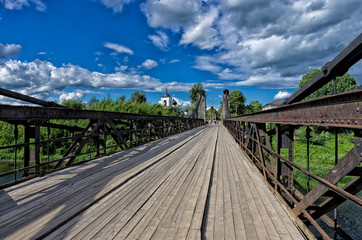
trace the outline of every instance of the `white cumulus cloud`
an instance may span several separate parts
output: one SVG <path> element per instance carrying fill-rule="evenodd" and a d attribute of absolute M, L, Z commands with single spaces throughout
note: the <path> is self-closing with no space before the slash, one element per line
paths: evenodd
<path fill-rule="evenodd" d="M 277 85 L 280 89 L 284 86 L 296 87 L 295 79 L 299 79 L 313 68 L 320 68 L 327 62 L 332 60 L 340 51 L 359 35 L 362 27 L 362 5 L 359 0 L 317 0 L 313 1 L 303 0 L 294 1 L 244 0 L 205 1 L 200 0 L 147 0 L 141 7 L 147 19 L 149 26 L 158 29 L 168 29 L 180 35 L 180 44 L 194 46 L 202 50 L 207 50 L 195 57 L 195 69 L 211 72 L 221 80 L 238 81 L 239 86 L 262 86 L 266 83 L 268 88 Z M 278 84 L 273 76 L 279 76 Z M 361 69 L 355 74 L 362 75 Z"/>
<path fill-rule="evenodd" d="M 188 25 L 184 27 L 184 33 L 180 41 L 180 44 L 192 44 L 199 47 L 201 49 L 212 49 L 216 46 L 220 44 L 218 37 L 218 32 L 213 26 L 218 17 L 218 10 L 215 8 L 211 8 L 208 13 L 198 15 L 195 19 L 196 23 L 194 24 Z"/>
<path fill-rule="evenodd" d="M 59 97 L 59 102 L 61 103 L 68 100 L 80 100 L 84 98 L 86 94 L 90 94 L 88 93 L 95 94 L 103 94 L 102 92 L 87 90 L 82 90 L 78 89 L 73 92 L 66 92 L 62 93 Z"/>
<path fill-rule="evenodd" d="M 0 43 L 0 59 L 12 56 L 18 55 L 20 52 L 22 48 L 21 45 L 17 44 L 8 44 L 4 45 Z"/>
<path fill-rule="evenodd" d="M 148 37 L 152 42 L 155 46 L 164 51 L 167 51 L 169 49 L 168 45 L 169 41 L 168 37 L 165 33 L 161 31 L 157 31 L 155 35 L 149 35 Z"/>
<path fill-rule="evenodd" d="M 150 69 L 154 68 L 158 66 L 157 62 L 151 59 L 149 59 L 145 60 L 142 64 L 142 66 L 146 69 Z"/>
<path fill-rule="evenodd" d="M 291 93 L 284 91 L 280 91 L 274 96 L 274 100 L 278 100 L 287 98 L 291 96 Z"/>
<path fill-rule="evenodd" d="M 36 10 L 41 11 L 46 11 L 47 7 L 45 3 L 43 1 L 39 0 L 0 0 L 0 4 L 3 4 L 4 8 L 10 10 L 20 10 L 24 7 L 28 7 L 32 4 L 31 3 L 35 5 Z"/>
<path fill-rule="evenodd" d="M 58 67 L 47 61 L 42 61 L 37 59 L 31 62 L 24 62 L 13 60 L 9 60 L 0 66 L 0 85 L 7 89 L 14 90 L 27 95 L 36 96 L 40 98 L 45 99 L 52 95 L 62 94 L 61 91 L 70 87 L 97 89 L 107 89 L 111 88 L 118 89 L 138 89 L 146 91 L 162 91 L 162 83 L 158 80 L 147 75 L 131 74 L 120 72 L 105 74 L 97 72 L 92 72 L 79 66 L 68 64 Z"/>
<path fill-rule="evenodd" d="M 134 53 L 130 48 L 114 43 L 112 43 L 108 42 L 104 44 L 104 47 L 108 48 L 115 51 L 116 54 L 125 53 L 132 55 L 134 55 Z"/>
<path fill-rule="evenodd" d="M 0 65 L 0 86 L 7 89 L 38 98 L 46 100 L 53 99 L 56 95 L 60 96 L 59 100 L 63 101 L 67 99 L 82 99 L 86 93 L 94 93 L 94 90 L 105 89 L 135 89 L 143 91 L 164 92 L 164 84 L 160 80 L 147 75 L 141 75 L 131 71 L 127 73 L 121 72 L 106 74 L 98 72 L 93 72 L 79 66 L 71 64 L 64 64 L 58 68 L 50 62 L 37 59 L 31 62 L 24 62 L 17 60 L 9 60 Z M 175 92 L 188 92 L 195 83 L 174 82 L 167 82 L 168 90 Z M 78 90 L 73 93 L 66 93 L 65 90 L 70 88 L 85 89 L 90 90 Z M 216 84 L 209 84 L 205 83 L 205 87 L 212 88 L 219 88 L 220 86 Z M 151 64 L 146 66 L 156 65 L 149 59 Z M 119 66 L 125 71 L 126 67 Z"/>
<path fill-rule="evenodd" d="M 178 59 L 174 59 L 170 61 L 171 65 L 173 63 L 177 63 L 181 61 Z"/>
<path fill-rule="evenodd" d="M 65 93 L 61 94 L 59 98 L 59 102 L 61 103 L 68 100 L 80 100 L 84 97 L 84 93 L 77 91 L 78 92 Z"/>
<path fill-rule="evenodd" d="M 102 4 L 109 8 L 113 10 L 113 12 L 118 13 L 122 12 L 123 8 L 124 5 L 129 3 L 132 1 L 130 0 L 100 0 Z"/>

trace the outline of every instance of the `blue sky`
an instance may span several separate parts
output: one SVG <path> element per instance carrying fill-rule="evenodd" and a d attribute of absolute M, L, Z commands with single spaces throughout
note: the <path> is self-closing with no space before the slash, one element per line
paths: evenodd
<path fill-rule="evenodd" d="M 333 59 L 343 48 L 359 35 L 362 28 L 362 5 L 359 0 L 272 1 L 266 0 L 207 0 L 203 1 L 191 0 L 58 0 L 0 0 L 0 87 L 8 89 L 43 99 L 61 101 L 68 99 L 87 101 L 94 96 L 101 99 L 109 94 L 114 98 L 124 95 L 128 98 L 136 90 L 145 91 L 148 101 L 154 103 L 158 102 L 167 85 L 170 95 L 188 102 L 187 93 L 194 83 L 201 82 L 207 91 L 207 106 L 219 107 L 223 89 L 242 91 L 248 102 L 258 100 L 264 104 L 282 98 L 288 97 L 297 87 L 301 76 Z M 361 62 L 349 70 L 360 86 L 362 79 Z M 0 97 L 1 103 L 12 103 L 7 98 Z"/>

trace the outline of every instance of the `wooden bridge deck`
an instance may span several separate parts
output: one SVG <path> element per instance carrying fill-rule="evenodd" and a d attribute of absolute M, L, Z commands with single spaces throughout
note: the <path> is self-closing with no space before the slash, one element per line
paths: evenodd
<path fill-rule="evenodd" d="M 154 142 L 63 170 L 10 187 L 0 191 L 0 239 L 34 239 L 38 238 L 55 239 L 182 239 L 295 239 L 304 239 L 275 197 L 264 183 L 223 126 L 215 125 L 195 129 Z"/>

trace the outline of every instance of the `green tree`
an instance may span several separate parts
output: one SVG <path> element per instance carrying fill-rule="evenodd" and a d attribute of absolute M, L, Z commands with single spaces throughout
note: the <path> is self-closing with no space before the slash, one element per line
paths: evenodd
<path fill-rule="evenodd" d="M 196 83 L 190 90 L 188 94 L 188 98 L 191 99 L 191 103 L 194 108 L 197 104 L 199 99 L 199 94 L 200 90 L 204 89 L 203 88 L 202 83 Z"/>
<path fill-rule="evenodd" d="M 214 109 L 215 114 L 216 118 L 217 119 L 221 119 L 221 111 L 218 111 L 221 109 Z M 208 108 L 206 112 L 207 120 L 210 120 L 211 108 Z"/>
<path fill-rule="evenodd" d="M 246 109 L 245 113 L 251 113 L 259 111 L 263 110 L 262 109 L 262 103 L 257 100 L 255 100 L 251 101 L 246 107 Z"/>
<path fill-rule="evenodd" d="M 62 102 L 62 105 L 69 108 L 79 109 L 83 109 L 86 108 L 86 104 L 83 102 L 79 100 L 78 100 L 68 99 L 70 100 L 66 100 Z"/>
<path fill-rule="evenodd" d="M 91 108 L 95 106 L 99 103 L 99 100 L 94 96 L 89 100 L 88 105 L 88 107 Z"/>
<path fill-rule="evenodd" d="M 336 87 L 337 93 L 339 93 L 351 90 L 357 87 L 357 84 L 355 78 L 353 77 L 347 72 L 342 76 L 336 78 L 336 83 L 337 81 Z M 334 85 L 333 81 L 331 81 L 325 85 L 321 88 L 316 91 L 306 98 L 306 100 L 319 98 L 320 97 L 328 95 L 333 95 L 334 93 Z M 314 77 L 319 73 L 321 72 L 321 69 L 312 69 L 314 70 L 304 75 L 301 80 L 299 84 L 299 88 L 300 88 L 310 81 Z"/>
<path fill-rule="evenodd" d="M 246 99 L 242 92 L 238 90 L 233 90 L 231 91 L 230 92 L 229 98 L 230 104 L 230 113 L 233 115 L 239 115 L 243 113 L 245 109 L 245 103 Z"/>
<path fill-rule="evenodd" d="M 135 91 L 131 96 L 130 100 L 128 101 L 140 103 L 145 103 L 147 100 L 145 93 L 145 92 L 142 91 L 142 92 Z"/>

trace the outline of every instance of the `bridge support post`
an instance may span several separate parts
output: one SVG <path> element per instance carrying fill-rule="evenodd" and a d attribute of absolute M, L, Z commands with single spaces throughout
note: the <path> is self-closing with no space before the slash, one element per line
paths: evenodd
<path fill-rule="evenodd" d="M 278 186 L 277 182 L 280 181 L 281 171 L 281 163 L 280 158 L 276 157 L 275 177 L 275 189 L 278 193 Z M 280 124 L 276 124 L 276 153 L 280 155 L 281 145 L 281 141 L 282 137 Z"/>
<path fill-rule="evenodd" d="M 290 125 L 289 127 L 288 138 L 288 160 L 293 161 L 294 161 L 294 127 Z M 292 191 L 294 182 L 293 173 L 293 168 L 290 167 L 288 170 L 288 188 L 291 192 Z"/>
<path fill-rule="evenodd" d="M 197 118 L 202 119 L 203 119 L 205 124 L 206 120 L 206 97 L 205 90 L 201 89 L 203 90 L 200 90 L 199 97 L 200 98 L 199 105 L 197 111 Z"/>
<path fill-rule="evenodd" d="M 216 120 L 216 116 L 215 111 L 212 105 L 210 112 L 210 121 L 215 121 Z"/>
<path fill-rule="evenodd" d="M 23 164 L 24 168 L 29 167 L 30 161 L 30 145 L 28 144 L 26 145 L 24 145 L 24 153 Z M 30 126 L 31 125 L 27 124 L 25 125 L 24 126 L 24 142 L 25 144 L 30 142 Z M 25 170 L 24 172 L 24 176 L 28 176 L 29 174 L 29 170 Z"/>
<path fill-rule="evenodd" d="M 227 89 L 225 89 L 223 93 L 223 97 L 222 112 L 222 120 L 224 120 L 231 117 L 230 110 L 229 94 L 229 90 Z"/>
<path fill-rule="evenodd" d="M 35 170 L 35 174 L 39 176 L 40 174 L 40 142 L 39 144 L 40 138 L 40 126 L 36 125 L 34 131 L 35 129 L 35 142 L 38 142 L 35 145 L 34 157 L 35 165 L 36 165 Z"/>
<path fill-rule="evenodd" d="M 104 148 L 104 154 L 106 157 L 107 153 L 106 155 L 107 147 L 107 123 L 105 122 L 103 122 L 103 130 L 102 128 L 104 135 L 103 134 Z"/>

